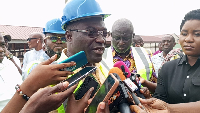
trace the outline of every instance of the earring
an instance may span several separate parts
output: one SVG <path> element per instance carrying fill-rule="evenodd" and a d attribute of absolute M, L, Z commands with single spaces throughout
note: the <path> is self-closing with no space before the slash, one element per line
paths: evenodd
<path fill-rule="evenodd" d="M 39 41 L 38 39 L 37 44 Z"/>

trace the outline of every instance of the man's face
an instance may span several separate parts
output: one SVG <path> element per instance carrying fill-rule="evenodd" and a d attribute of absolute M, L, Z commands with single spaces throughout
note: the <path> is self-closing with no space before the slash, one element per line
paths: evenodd
<path fill-rule="evenodd" d="M 117 52 L 120 53 L 125 53 L 126 51 L 130 49 L 132 43 L 133 31 L 129 30 L 129 28 L 123 27 L 118 27 L 118 28 L 112 31 L 112 45 Z"/>
<path fill-rule="evenodd" d="M 162 40 L 162 48 L 163 52 L 165 52 L 167 54 L 172 50 L 175 45 L 175 43 L 172 38 L 174 38 L 172 36 L 168 35 L 167 35 L 163 37 Z"/>
<path fill-rule="evenodd" d="M 38 46 L 37 42 L 40 38 L 40 36 L 36 34 L 32 35 L 30 35 L 29 38 L 31 40 L 27 41 L 27 42 L 30 49 L 32 48 L 36 48 Z"/>
<path fill-rule="evenodd" d="M 63 49 L 66 48 L 67 48 L 67 44 L 66 39 L 64 34 L 59 34 L 47 33 L 46 35 L 46 39 L 44 40 L 45 42 L 46 48 L 49 55 L 50 53 L 50 56 L 53 56 L 55 54 L 61 54 Z"/>
<path fill-rule="evenodd" d="M 143 47 L 144 43 L 142 39 L 139 39 L 135 40 L 135 47 Z"/>
<path fill-rule="evenodd" d="M 2 63 L 3 59 L 5 56 L 6 47 L 4 39 L 0 34 L 0 63 Z"/>
<path fill-rule="evenodd" d="M 80 21 L 73 29 L 84 30 L 89 30 L 94 31 L 94 34 L 89 34 L 85 32 L 68 31 L 72 34 L 71 40 L 69 40 L 67 44 L 70 44 L 66 47 L 68 47 L 68 51 L 72 54 L 79 53 L 77 52 L 84 51 L 86 54 L 88 62 L 93 63 L 97 63 L 101 61 L 102 60 L 102 56 L 104 52 L 105 46 L 105 35 L 107 35 L 107 30 L 103 21 L 99 18 L 91 18 L 87 19 L 81 20 Z M 97 31 L 99 32 L 97 35 Z M 67 34 L 66 36 L 68 37 Z"/>

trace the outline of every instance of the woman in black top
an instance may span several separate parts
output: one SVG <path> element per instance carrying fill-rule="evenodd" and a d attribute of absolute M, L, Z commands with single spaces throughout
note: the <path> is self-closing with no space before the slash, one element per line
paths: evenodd
<path fill-rule="evenodd" d="M 199 113 L 200 111 L 200 9 L 196 9 L 198 10 L 189 11 L 191 12 L 187 13 L 182 21 L 180 28 L 180 36 L 179 41 L 183 51 L 186 55 L 178 59 L 168 62 L 163 65 L 158 77 L 157 86 L 154 96 L 156 98 L 153 98 L 145 100 L 141 100 L 141 102 L 145 106 L 147 110 L 146 111 L 154 113 L 154 112 L 165 113 L 169 113 L 167 112 L 174 113 L 172 112 L 181 113 Z M 131 109 L 136 111 L 137 112 L 146 112 L 142 110 L 137 106 L 131 106 Z"/>

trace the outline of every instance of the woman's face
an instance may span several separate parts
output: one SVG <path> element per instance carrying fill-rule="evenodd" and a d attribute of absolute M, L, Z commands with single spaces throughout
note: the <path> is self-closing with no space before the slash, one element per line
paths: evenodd
<path fill-rule="evenodd" d="M 186 55 L 195 57 L 199 57 L 200 55 L 200 20 L 190 20 L 186 21 L 181 30 L 179 41 L 183 51 Z"/>

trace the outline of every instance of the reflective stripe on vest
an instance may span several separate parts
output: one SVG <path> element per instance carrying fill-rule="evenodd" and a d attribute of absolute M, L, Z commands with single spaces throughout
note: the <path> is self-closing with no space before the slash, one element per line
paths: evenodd
<path fill-rule="evenodd" d="M 146 50 L 142 47 L 132 47 L 132 51 L 134 58 L 137 70 L 137 74 L 138 72 L 142 77 L 143 78 L 146 80 L 150 80 L 152 73 L 152 64 L 151 60 L 150 60 L 148 55 L 147 54 Z"/>
<path fill-rule="evenodd" d="M 132 47 L 132 51 L 134 58 L 136 64 L 137 72 L 138 73 L 146 80 L 150 80 L 152 73 L 152 63 L 147 54 L 146 50 L 142 47 Z M 110 66 L 109 71 L 112 68 L 114 63 L 113 62 L 112 50 L 110 46 L 109 48 L 107 48 L 105 49 L 101 63 L 104 63 L 108 65 L 109 68 Z"/>

